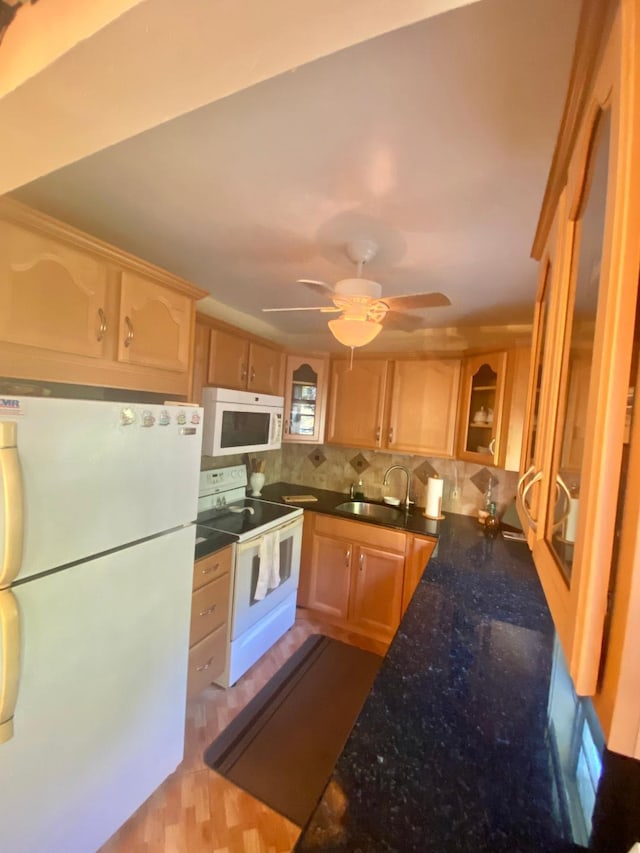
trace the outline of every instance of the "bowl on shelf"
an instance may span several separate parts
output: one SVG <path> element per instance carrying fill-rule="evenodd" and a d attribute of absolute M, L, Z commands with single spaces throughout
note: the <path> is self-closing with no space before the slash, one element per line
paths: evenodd
<path fill-rule="evenodd" d="M 477 446 L 477 452 L 483 454 L 490 455 L 491 452 L 489 447 L 481 446 Z"/>

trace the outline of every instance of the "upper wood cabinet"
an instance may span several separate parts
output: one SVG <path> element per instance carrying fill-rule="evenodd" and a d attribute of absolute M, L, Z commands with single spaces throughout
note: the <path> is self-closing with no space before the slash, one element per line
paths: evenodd
<path fill-rule="evenodd" d="M 456 416 L 460 376 L 460 359 L 434 359 L 430 360 L 397 360 L 392 363 L 392 384 L 388 428 L 386 432 L 386 446 L 389 450 L 407 453 L 419 453 L 431 456 L 453 456 L 455 439 Z"/>
<path fill-rule="evenodd" d="M 282 396 L 284 353 L 278 349 L 243 336 L 242 333 L 219 328 L 212 328 L 210 334 L 210 344 L 208 364 L 207 383 L 212 386 L 252 391 Z"/>
<path fill-rule="evenodd" d="M 639 328 L 637 311 L 640 258 L 640 104 L 640 2 L 631 0 L 605 4 L 585 2 L 568 98 L 533 251 L 541 265 L 518 499 L 519 510 L 528 530 L 534 559 L 577 693 L 591 695 L 610 748 L 640 758 L 640 675 L 637 665 L 637 620 L 640 616 L 640 562 L 638 540 L 640 454 L 636 392 Z"/>
<path fill-rule="evenodd" d="M 347 361 L 339 360 L 332 361 L 327 435 L 327 442 L 376 449 L 384 448 L 395 451 L 436 456 L 452 456 L 454 450 L 456 417 L 460 371 L 460 359 L 363 359 L 354 361 L 352 369 Z"/>
<path fill-rule="evenodd" d="M 284 430 L 283 442 L 312 443 L 322 443 L 324 436 L 324 427 L 328 377 L 328 358 L 310 358 L 306 356 L 288 355 L 286 360 L 285 387 Z"/>
<path fill-rule="evenodd" d="M 479 464 L 500 465 L 504 456 L 503 447 L 502 425 L 507 375 L 507 351 L 500 351 L 465 357 L 463 365 L 463 377 L 460 402 L 460 415 L 457 457 L 464 460 L 475 462 Z"/>
<path fill-rule="evenodd" d="M 124 270 L 122 275 L 119 319 L 118 360 L 128 363 L 186 372 L 189 368 L 192 314 L 193 302 L 187 295 L 161 286 L 147 277 Z"/>
<path fill-rule="evenodd" d="M 0 339 L 7 342 L 96 358 L 106 357 L 107 341 L 109 268 L 101 259 L 79 249 L 10 222 L 0 221 Z"/>
<path fill-rule="evenodd" d="M 0 372 L 7 377 L 128 388 L 183 395 L 188 393 L 195 299 L 205 294 L 201 290 L 121 251 L 7 198 L 0 200 Z"/>
<path fill-rule="evenodd" d="M 374 449 L 381 448 L 385 397 L 388 373 L 388 361 L 384 359 L 354 359 L 352 367 L 347 360 L 334 360 L 331 365 L 331 373 L 326 438 L 327 443 L 341 444 Z"/>

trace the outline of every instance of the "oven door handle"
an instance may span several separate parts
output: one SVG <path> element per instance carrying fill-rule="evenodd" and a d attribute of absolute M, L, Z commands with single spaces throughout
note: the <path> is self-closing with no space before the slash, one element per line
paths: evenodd
<path fill-rule="evenodd" d="M 278 532 L 281 540 L 291 531 L 296 527 L 302 527 L 302 517 L 297 517 L 292 521 L 280 527 L 273 527 L 266 533 Z M 264 535 L 261 535 L 236 545 L 238 553 L 243 553 L 248 550 L 258 547 L 263 540 Z"/>

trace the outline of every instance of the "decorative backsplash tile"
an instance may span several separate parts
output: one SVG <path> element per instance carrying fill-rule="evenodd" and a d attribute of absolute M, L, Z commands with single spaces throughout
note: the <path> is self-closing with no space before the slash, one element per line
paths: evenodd
<path fill-rule="evenodd" d="M 414 469 L 414 476 L 415 474 L 425 487 L 429 478 L 435 475 L 440 476 L 437 471 L 426 458 L 418 467 Z"/>
<path fill-rule="evenodd" d="M 389 486 L 383 486 L 384 472 L 392 465 L 401 465 L 412 471 L 411 498 L 419 506 L 424 506 L 427 479 L 435 473 L 444 480 L 443 511 L 475 516 L 481 507 L 488 476 L 492 477 L 492 495 L 501 513 L 515 495 L 518 477 L 517 473 L 451 459 L 422 457 L 377 451 L 358 452 L 352 448 L 324 445 L 312 449 L 303 444 L 285 444 L 280 451 L 270 451 L 254 455 L 265 461 L 265 480 L 267 484 L 281 481 L 337 491 L 347 494 L 352 483 L 362 478 L 366 497 L 376 501 L 387 495 L 403 498 L 406 486 L 404 476 L 391 476 Z M 202 458 L 202 470 L 249 462 L 248 456 L 239 454 L 234 456 Z M 365 460 L 361 472 L 354 465 L 354 460 Z"/>
<path fill-rule="evenodd" d="M 471 482 L 475 485 L 478 490 L 484 495 L 490 483 L 491 483 L 492 489 L 499 485 L 499 480 L 487 467 L 483 467 L 470 477 Z"/>
<path fill-rule="evenodd" d="M 362 453 L 359 453 L 351 459 L 350 463 L 354 470 L 359 474 L 361 474 L 370 467 L 370 463 L 367 460 Z"/>
<path fill-rule="evenodd" d="M 308 457 L 309 459 L 316 468 L 320 467 L 326 461 L 326 457 L 321 448 L 316 448 Z"/>

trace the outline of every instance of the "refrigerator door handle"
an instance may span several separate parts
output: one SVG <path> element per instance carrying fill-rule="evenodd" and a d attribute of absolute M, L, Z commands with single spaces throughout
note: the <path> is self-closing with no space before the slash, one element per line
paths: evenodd
<path fill-rule="evenodd" d="M 14 595 L 10 590 L 0 590 L 0 745 L 11 739 L 13 735 L 13 718 L 17 698 L 20 669 L 20 625 L 18 605 Z"/>
<path fill-rule="evenodd" d="M 13 421 L 1 421 L 0 426 L 0 485 L 4 507 L 4 543 L 0 542 L 0 589 L 10 586 L 18 575 L 21 567 L 24 529 L 23 500 L 23 489 L 22 476 L 17 447 L 17 423 Z"/>

